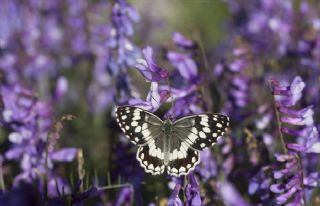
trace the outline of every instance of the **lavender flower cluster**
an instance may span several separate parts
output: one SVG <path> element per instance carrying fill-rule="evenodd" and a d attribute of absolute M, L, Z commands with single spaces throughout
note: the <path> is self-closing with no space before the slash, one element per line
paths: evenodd
<path fill-rule="evenodd" d="M 224 22 L 226 34 L 221 42 L 213 48 L 207 46 L 200 35 L 191 35 L 175 31 L 165 44 L 144 46 L 143 37 L 149 31 L 137 31 L 134 25 L 152 21 L 152 17 L 142 15 L 126 0 L 101 1 L 73 0 L 57 0 L 53 1 L 31 0 L 21 1 L 1 0 L 0 7 L 0 120 L 2 128 L 0 135 L 0 206 L 33 205 L 158 205 L 178 206 L 223 205 L 229 206 L 278 205 L 296 206 L 309 205 L 320 205 L 319 191 L 320 183 L 319 161 L 320 153 L 320 6 L 317 1 L 263 0 L 221 0 L 229 10 L 228 19 Z M 156 176 L 146 175 L 135 157 L 135 149 L 125 137 L 115 123 L 114 112 L 116 107 L 122 105 L 137 106 L 153 113 L 163 119 L 170 118 L 174 120 L 189 115 L 211 112 L 219 112 L 230 116 L 231 126 L 215 147 L 200 152 L 201 162 L 191 173 L 177 178 L 166 175 Z M 89 121 L 103 121 L 101 132 L 106 132 L 101 142 L 108 140 L 108 151 L 94 151 L 107 156 L 101 164 L 105 164 L 109 171 L 97 171 L 89 167 L 91 158 L 86 155 L 89 148 L 82 148 L 72 143 L 77 136 L 84 142 L 90 137 L 82 136 L 76 121 Z M 76 111 L 75 104 L 82 111 L 74 117 L 69 111 Z M 143 38 L 139 43 L 136 33 Z"/>

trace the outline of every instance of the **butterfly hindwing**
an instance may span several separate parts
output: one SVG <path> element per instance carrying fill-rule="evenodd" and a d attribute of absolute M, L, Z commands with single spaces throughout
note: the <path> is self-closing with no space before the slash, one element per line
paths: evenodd
<path fill-rule="evenodd" d="M 167 168 L 168 174 L 176 176 L 185 175 L 187 174 L 192 170 L 199 164 L 200 160 L 199 155 L 199 151 L 194 150 L 190 148 L 188 148 L 187 151 L 183 152 L 186 156 L 184 158 L 183 156 L 178 154 L 178 156 L 177 156 L 173 153 L 170 154 L 170 162 Z"/>
<path fill-rule="evenodd" d="M 162 174 L 163 173 L 165 169 L 165 165 L 163 163 L 163 155 L 159 150 L 159 148 L 155 148 L 155 146 L 150 146 L 150 144 L 154 144 L 152 140 L 148 145 L 144 146 L 138 148 L 137 155 L 137 159 L 140 163 L 140 165 L 144 168 L 147 173 L 150 173 L 154 175 Z M 152 150 L 157 150 L 155 151 L 150 151 Z"/>
<path fill-rule="evenodd" d="M 179 138 L 184 141 L 187 145 L 196 150 L 201 150 L 215 144 L 217 142 L 218 138 L 222 136 L 229 125 L 229 119 L 227 116 L 219 114 L 202 114 L 198 115 L 184 117 L 174 122 L 173 127 L 173 135 Z"/>
<path fill-rule="evenodd" d="M 162 124 L 162 120 L 153 114 L 147 111 L 137 107 L 129 106 L 122 106 L 117 108 L 116 113 L 116 119 L 121 129 L 130 141 L 135 144 L 139 145 L 143 145 L 153 138 L 158 135 L 161 129 Z"/>
<path fill-rule="evenodd" d="M 196 165 L 199 164 L 199 151 L 197 151 L 191 148 L 183 141 L 179 138 L 173 135 L 171 138 L 171 144 L 169 159 L 169 163 L 167 167 L 167 171 L 169 175 L 179 176 L 184 174 L 188 174 L 190 170 L 193 170 Z"/>

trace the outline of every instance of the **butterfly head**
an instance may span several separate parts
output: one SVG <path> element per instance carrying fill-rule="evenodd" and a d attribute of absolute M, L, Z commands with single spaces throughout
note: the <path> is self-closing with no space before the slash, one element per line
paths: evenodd
<path fill-rule="evenodd" d="M 170 119 L 166 119 L 168 120 L 165 120 L 163 125 L 162 126 L 162 131 L 166 134 L 170 134 L 172 130 L 172 124 L 173 124 L 171 120 Z"/>

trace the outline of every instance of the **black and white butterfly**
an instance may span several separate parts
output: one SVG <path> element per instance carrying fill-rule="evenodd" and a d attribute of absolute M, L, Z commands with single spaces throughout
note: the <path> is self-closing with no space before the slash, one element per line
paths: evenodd
<path fill-rule="evenodd" d="M 224 133 L 229 125 L 229 117 L 219 114 L 202 114 L 183 117 L 173 122 L 169 119 L 163 121 L 158 117 L 151 113 L 138 107 L 128 106 L 122 106 L 117 108 L 116 113 L 116 119 L 120 127 L 131 142 L 139 146 L 136 157 L 145 171 L 154 175 L 163 173 L 167 169 L 168 174 L 178 176 L 188 174 L 200 162 L 199 151 L 215 144 Z"/>

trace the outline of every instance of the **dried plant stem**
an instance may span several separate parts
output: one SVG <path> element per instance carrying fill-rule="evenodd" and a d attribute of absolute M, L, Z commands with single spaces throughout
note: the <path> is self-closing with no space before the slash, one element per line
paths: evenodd
<path fill-rule="evenodd" d="M 0 188 L 4 193 L 6 190 L 5 184 L 4 181 L 3 174 L 2 163 L 0 159 Z"/>
<path fill-rule="evenodd" d="M 80 181 L 81 179 L 80 191 L 82 192 L 84 191 L 84 187 L 83 180 L 85 176 L 84 164 L 83 151 L 82 149 L 78 149 L 77 154 L 77 160 L 78 166 L 77 164 L 78 168 L 77 167 L 78 171 L 78 177 Z"/>
<path fill-rule="evenodd" d="M 128 183 L 123 183 L 125 184 L 119 184 L 111 185 L 100 187 L 97 188 L 100 190 L 106 190 L 119 188 L 126 187 L 132 187 L 132 184 Z"/>
<path fill-rule="evenodd" d="M 49 154 L 48 156 L 49 150 L 49 143 L 48 143 L 50 135 L 50 132 L 49 132 L 47 137 L 47 141 L 45 151 L 45 174 L 43 179 L 44 183 L 44 197 L 47 198 L 48 190 L 48 180 L 49 178 L 48 179 L 49 174 L 47 173 L 49 173 L 48 168 L 48 158 Z"/>

